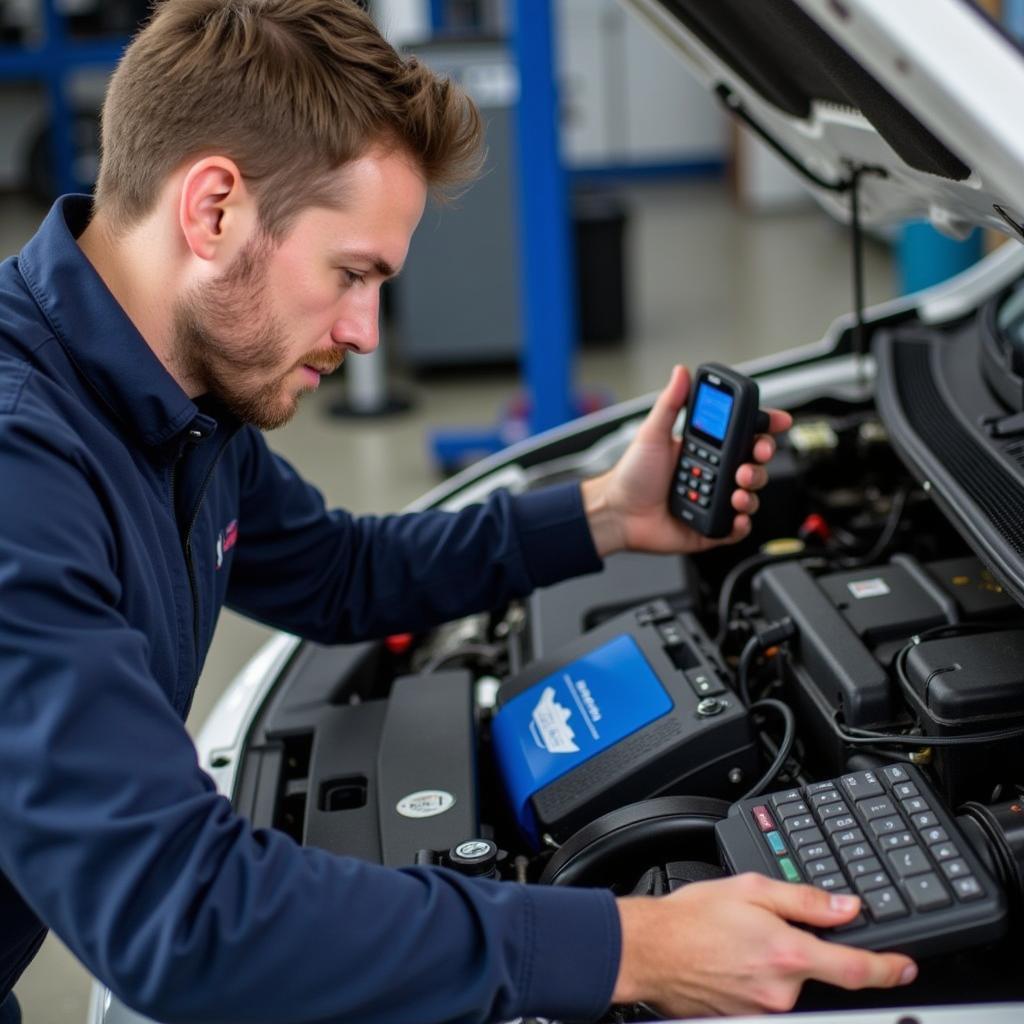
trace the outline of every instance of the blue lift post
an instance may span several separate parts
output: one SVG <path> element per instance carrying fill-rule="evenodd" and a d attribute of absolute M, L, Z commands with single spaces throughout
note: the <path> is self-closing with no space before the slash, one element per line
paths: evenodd
<path fill-rule="evenodd" d="M 520 73 L 520 98 L 517 115 L 519 199 L 521 234 L 521 276 L 523 297 L 525 373 L 529 389 L 529 422 L 531 433 L 539 433 L 572 419 L 572 359 L 577 337 L 573 261 L 568 193 L 568 178 L 560 157 L 559 104 L 555 74 L 554 26 L 551 0 L 518 0 L 516 7 L 515 46 Z"/>
<path fill-rule="evenodd" d="M 430 16 L 430 22 L 432 31 L 436 35 L 443 33 L 447 27 L 446 6 L 446 0 L 429 0 Z"/>
<path fill-rule="evenodd" d="M 520 94 L 517 112 L 518 193 L 521 233 L 519 246 L 523 317 L 523 369 L 527 392 L 528 432 L 534 434 L 568 422 L 575 414 L 572 386 L 572 362 L 577 336 L 573 255 L 569 206 L 569 179 L 560 157 L 557 86 L 555 76 L 554 24 L 551 0 L 516 0 L 514 42 L 520 81 Z M 486 430 L 446 430 L 435 433 L 432 442 L 435 457 L 443 469 L 456 469 L 470 458 L 492 453 L 521 438 L 521 424 L 509 421 Z"/>
<path fill-rule="evenodd" d="M 59 193 L 79 191 L 93 183 L 79 181 L 74 170 L 74 114 L 68 96 L 69 79 L 78 68 L 89 66 L 115 65 L 123 53 L 127 40 L 121 39 L 74 41 L 69 38 L 64 17 L 57 9 L 56 0 L 44 0 L 44 36 L 39 45 L 32 47 L 8 45 L 0 46 L 0 81 L 32 80 L 45 82 L 48 89 L 51 117 L 51 146 L 55 183 Z"/>

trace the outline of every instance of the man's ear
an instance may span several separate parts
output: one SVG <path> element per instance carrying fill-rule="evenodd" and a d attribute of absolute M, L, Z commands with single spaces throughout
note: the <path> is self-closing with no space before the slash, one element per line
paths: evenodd
<path fill-rule="evenodd" d="M 228 158 L 215 156 L 200 159 L 187 170 L 180 193 L 179 224 L 186 243 L 195 256 L 205 261 L 218 260 L 229 263 L 244 246 L 256 224 L 255 203 L 236 164 Z"/>

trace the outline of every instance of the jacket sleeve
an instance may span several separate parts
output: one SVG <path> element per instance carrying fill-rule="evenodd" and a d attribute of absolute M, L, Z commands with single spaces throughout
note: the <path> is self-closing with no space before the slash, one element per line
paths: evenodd
<path fill-rule="evenodd" d="M 0 457 L 6 492 L 0 504 L 0 868 L 39 917 L 58 934 L 90 971 L 130 1006 L 161 1021 L 306 1022 L 347 1021 L 481 1021 L 535 1014 L 581 1018 L 599 1015 L 610 997 L 619 955 L 618 919 L 610 893 L 474 882 L 438 869 L 391 870 L 299 846 L 280 832 L 254 829 L 234 812 L 199 766 L 193 745 L 148 668 L 147 638 L 121 615 L 116 541 L 76 440 L 53 419 L 42 430 L 27 418 L 0 415 Z"/>
<path fill-rule="evenodd" d="M 483 503 L 452 514 L 435 511 L 388 517 L 355 517 L 341 510 L 327 511 L 321 493 L 301 479 L 288 462 L 269 452 L 259 432 L 249 430 L 239 439 L 247 446 L 243 458 L 238 540 L 228 593 L 228 604 L 249 616 L 321 643 L 335 643 L 419 629 L 499 605 L 511 598 L 524 596 L 535 588 L 601 568 L 582 506 L 579 485 L 570 484 L 515 497 L 502 490 Z"/>

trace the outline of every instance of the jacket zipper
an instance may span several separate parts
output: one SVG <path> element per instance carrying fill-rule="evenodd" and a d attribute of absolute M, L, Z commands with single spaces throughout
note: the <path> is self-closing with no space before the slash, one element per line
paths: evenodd
<path fill-rule="evenodd" d="M 194 660 L 197 665 L 200 642 L 200 623 L 199 596 L 192 555 L 191 536 L 198 519 L 207 490 L 213 475 L 230 441 L 230 437 L 221 446 L 205 475 L 200 488 L 187 530 L 183 539 L 183 549 L 193 607 L 193 626 Z M 172 465 L 172 502 L 176 505 L 177 474 L 180 458 Z"/>

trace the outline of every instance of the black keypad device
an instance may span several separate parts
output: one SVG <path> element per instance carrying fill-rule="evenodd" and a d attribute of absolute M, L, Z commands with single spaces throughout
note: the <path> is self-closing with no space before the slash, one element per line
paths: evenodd
<path fill-rule="evenodd" d="M 680 457 L 668 496 L 669 512 L 707 537 L 725 537 L 731 532 L 735 514 L 731 504 L 736 471 L 751 455 L 756 433 L 768 429 L 768 416 L 758 410 L 759 388 L 754 381 L 723 365 L 708 363 L 699 367 L 694 376 L 692 394 L 682 441 Z"/>
<path fill-rule="evenodd" d="M 823 937 L 872 950 L 896 950 L 918 957 L 958 951 L 998 940 L 1006 930 L 1007 908 L 1005 897 L 923 774 L 914 766 L 901 764 L 843 775 L 834 780 L 741 801 L 715 829 L 722 860 L 733 873 L 756 871 L 787 882 L 812 884 L 828 892 L 857 894 L 862 900 L 861 913 L 849 924 L 821 933 Z"/>

